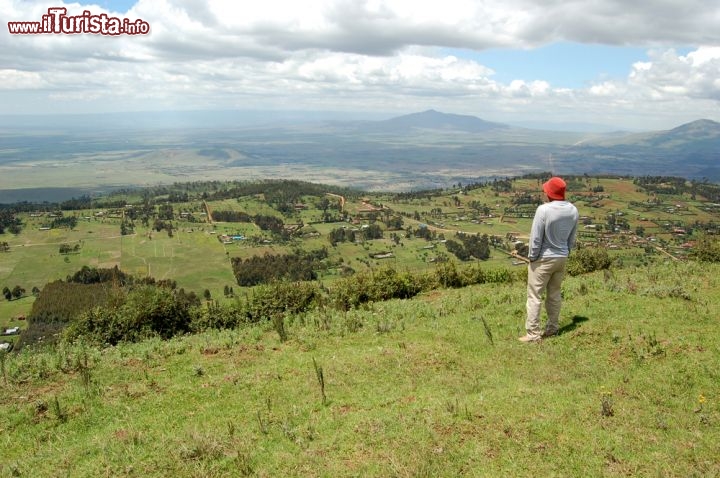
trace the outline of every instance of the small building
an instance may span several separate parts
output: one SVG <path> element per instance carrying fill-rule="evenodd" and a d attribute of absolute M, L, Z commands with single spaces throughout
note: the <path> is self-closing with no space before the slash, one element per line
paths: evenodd
<path fill-rule="evenodd" d="M 392 252 L 389 252 L 385 253 L 378 253 L 371 256 L 374 259 L 385 259 L 394 257 L 394 255 Z"/>
<path fill-rule="evenodd" d="M 18 327 L 13 327 L 11 328 L 6 328 L 2 334 L 3 335 L 14 335 L 19 334 L 20 330 L 20 328 Z"/>

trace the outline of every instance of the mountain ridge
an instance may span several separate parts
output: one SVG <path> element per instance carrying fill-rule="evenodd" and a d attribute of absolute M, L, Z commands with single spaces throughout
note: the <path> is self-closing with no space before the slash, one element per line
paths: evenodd
<path fill-rule="evenodd" d="M 492 122 L 484 120 L 476 116 L 470 115 L 463 115 L 441 112 L 433 109 L 423 111 L 394 117 L 387 120 L 377 122 L 384 127 L 397 130 L 428 129 L 456 130 L 468 132 L 482 132 L 495 129 L 506 129 L 511 127 L 502 123 Z"/>

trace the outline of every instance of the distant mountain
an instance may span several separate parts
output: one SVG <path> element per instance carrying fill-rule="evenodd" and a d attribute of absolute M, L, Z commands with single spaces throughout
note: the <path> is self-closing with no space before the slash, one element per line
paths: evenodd
<path fill-rule="evenodd" d="M 432 109 L 426 111 L 395 117 L 387 120 L 375 122 L 375 126 L 386 132 L 399 134 L 421 129 L 426 129 L 448 131 L 458 131 L 474 133 L 500 129 L 506 129 L 510 126 L 500 123 L 496 123 L 483 120 L 474 116 L 443 113 Z"/>
<path fill-rule="evenodd" d="M 714 144 L 718 146 L 720 138 L 720 123 L 710 120 L 702 119 L 690 123 L 684 124 L 668 131 L 656 133 L 650 142 L 653 146 L 657 146 L 661 147 L 666 146 L 671 147 L 678 144 Z M 720 153 L 720 148 L 715 151 Z"/>
<path fill-rule="evenodd" d="M 510 126 L 527 129 L 568 132 L 583 133 L 610 134 L 620 134 L 627 135 L 634 131 L 628 130 L 619 131 L 617 126 L 595 123 L 573 122 L 543 121 L 533 120 L 531 121 L 513 121 L 507 124 Z"/>
<path fill-rule="evenodd" d="M 590 171 L 611 171 L 631 175 L 668 175 L 692 178 L 709 178 L 715 180 L 720 177 L 720 123 L 704 119 L 691 122 L 666 131 L 632 134 L 588 140 L 566 149 L 560 155 L 568 168 L 576 172 L 578 163 Z"/>
<path fill-rule="evenodd" d="M 629 145 L 650 147 L 671 148 L 681 145 L 687 145 L 695 143 L 714 143 L 720 140 L 720 123 L 710 120 L 702 119 L 681 125 L 670 130 L 631 134 L 602 141 L 598 141 L 597 144 L 605 146 Z"/>

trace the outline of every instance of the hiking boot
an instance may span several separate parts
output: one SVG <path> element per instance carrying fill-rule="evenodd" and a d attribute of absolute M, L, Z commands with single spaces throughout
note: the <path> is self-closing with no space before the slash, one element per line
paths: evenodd
<path fill-rule="evenodd" d="M 541 337 L 537 337 L 528 335 L 524 335 L 524 336 L 518 338 L 519 341 L 524 343 L 537 342 L 541 340 Z"/>
<path fill-rule="evenodd" d="M 553 331 L 544 331 L 542 335 L 542 338 L 546 338 L 556 336 L 559 334 L 559 331 L 557 330 Z"/>

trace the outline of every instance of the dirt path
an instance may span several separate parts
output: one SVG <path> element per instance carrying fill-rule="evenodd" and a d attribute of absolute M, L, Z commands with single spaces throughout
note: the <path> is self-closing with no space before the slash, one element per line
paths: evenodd
<path fill-rule="evenodd" d="M 327 195 L 341 199 L 340 200 L 341 208 L 340 212 L 343 213 L 344 213 L 345 200 L 344 196 L 339 195 L 331 193 L 326 193 L 326 195 Z"/>
<path fill-rule="evenodd" d="M 203 200 L 203 203 L 207 217 L 207 222 L 210 224 L 214 223 L 213 222 L 211 210 L 209 206 L 205 200 Z"/>

